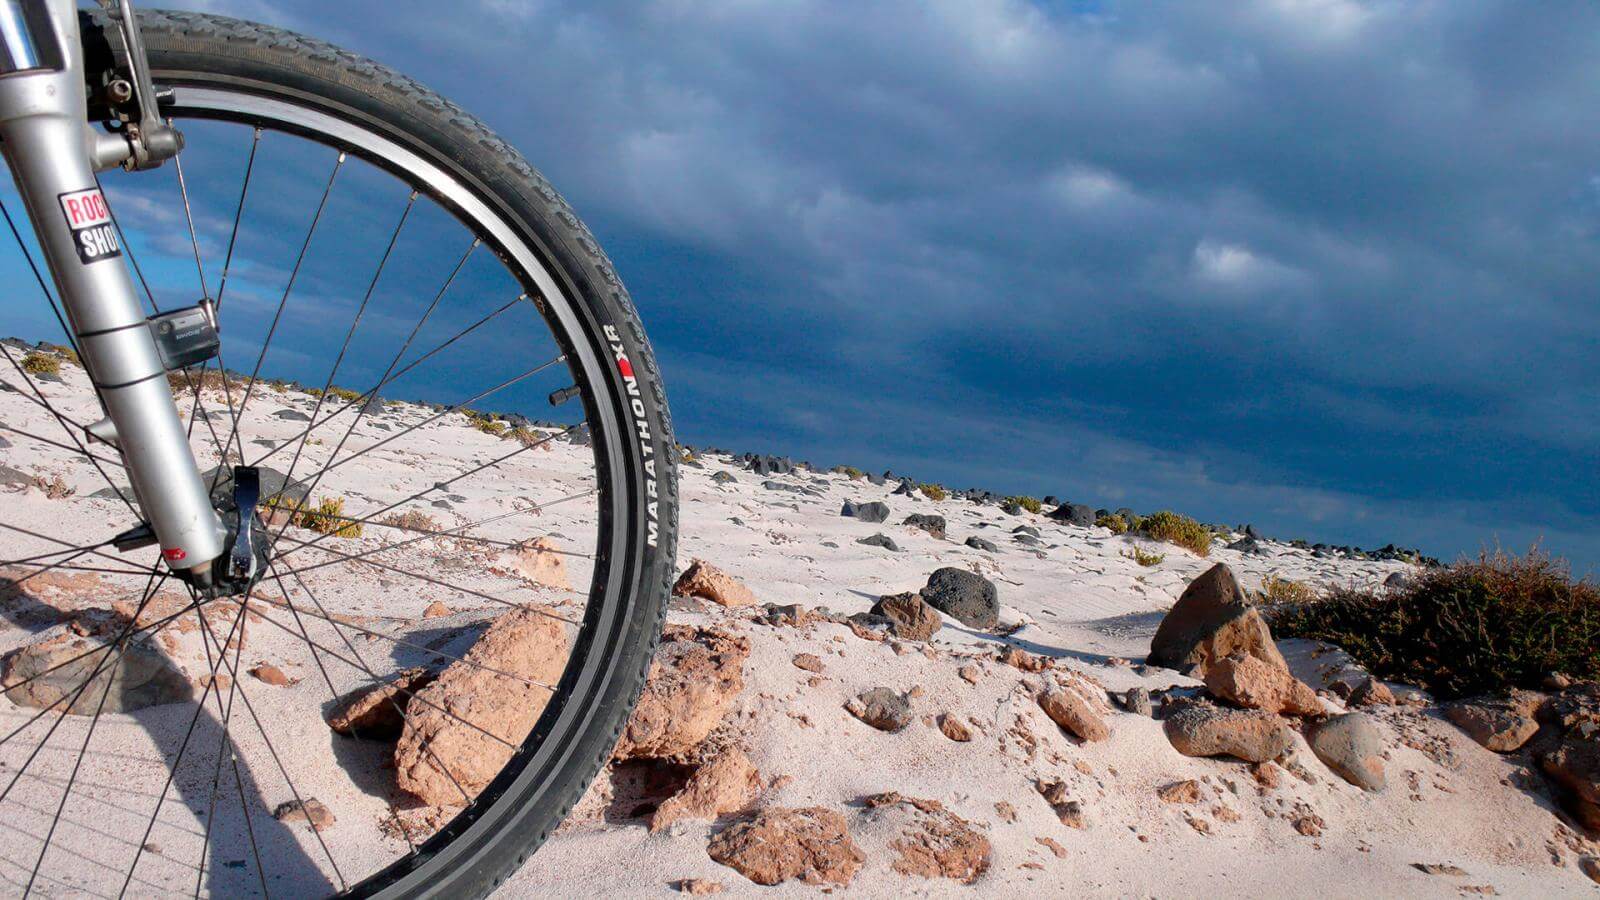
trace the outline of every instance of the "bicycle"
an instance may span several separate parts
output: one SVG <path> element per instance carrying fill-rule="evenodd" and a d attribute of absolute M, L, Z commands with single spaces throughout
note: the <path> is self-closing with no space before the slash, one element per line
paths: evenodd
<path fill-rule="evenodd" d="M 216 15 L 134 10 L 126 0 L 80 11 L 71 0 L 0 0 L 0 139 L 33 239 L 3 203 L 4 216 L 48 310 L 66 344 L 43 348 L 0 343 L 0 459 L 40 470 L 0 507 L 4 672 L 0 716 L 0 875 L 24 893 L 476 896 L 489 892 L 546 839 L 604 765 L 642 687 L 664 614 L 677 534 L 675 444 L 659 371 L 630 297 L 597 242 L 546 180 L 474 117 L 398 72 L 315 39 Z M 473 643 L 486 630 L 523 627 L 524 642 L 504 661 Z M 425 776 L 456 797 L 395 786 L 383 766 Z M 484 410 L 486 402 L 550 411 L 553 422 Z M 151 196 L 155 169 L 172 172 L 166 201 Z M 479 690 L 452 697 L 445 683 Z"/>

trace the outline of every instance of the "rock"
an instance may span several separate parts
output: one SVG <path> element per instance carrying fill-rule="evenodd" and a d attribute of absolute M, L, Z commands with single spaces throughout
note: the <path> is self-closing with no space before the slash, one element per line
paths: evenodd
<path fill-rule="evenodd" d="M 958 668 L 958 676 L 970 684 L 977 684 L 981 677 L 981 671 L 976 665 L 970 664 L 964 664 Z"/>
<path fill-rule="evenodd" d="M 1205 669 L 1204 682 L 1213 695 L 1246 708 L 1259 709 L 1272 713 L 1284 713 L 1306 716 L 1323 714 L 1324 709 L 1315 692 L 1291 674 L 1286 665 L 1275 666 L 1252 656 L 1237 653 L 1215 661 Z"/>
<path fill-rule="evenodd" d="M 899 874 L 927 878 L 947 878 L 965 884 L 971 884 L 987 871 L 991 862 L 992 848 L 989 841 L 965 819 L 946 809 L 936 801 L 905 797 L 893 792 L 865 797 L 869 820 L 879 829 L 899 835 L 888 844 L 898 854 L 890 867 Z"/>
<path fill-rule="evenodd" d="M 1227 564 L 1218 564 L 1193 581 L 1162 620 L 1152 641 L 1148 663 L 1202 676 L 1209 662 L 1237 653 L 1252 656 L 1276 667 L 1286 668 L 1286 663 L 1273 642 L 1269 629 L 1257 610 L 1248 600 Z"/>
<path fill-rule="evenodd" d="M 305 798 L 303 803 L 299 800 L 292 800 L 278 805 L 273 812 L 274 819 L 285 822 L 304 822 L 310 825 L 315 831 L 320 832 L 336 824 L 336 817 L 322 802 L 314 798 Z"/>
<path fill-rule="evenodd" d="M 1089 527 L 1094 525 L 1096 519 L 1094 508 L 1083 504 L 1073 504 L 1067 503 L 1059 506 L 1046 516 L 1051 519 L 1068 524 L 1081 527 Z"/>
<path fill-rule="evenodd" d="M 1584 856 L 1579 859 L 1578 864 L 1579 870 L 1593 881 L 1600 884 L 1600 856 Z"/>
<path fill-rule="evenodd" d="M 1148 689 L 1143 687 L 1134 687 L 1126 692 L 1123 697 L 1123 706 L 1128 712 L 1146 717 L 1152 716 L 1153 712 L 1150 693 Z"/>
<path fill-rule="evenodd" d="M 965 542 L 965 546 L 982 551 L 993 553 L 999 552 L 999 547 L 992 542 L 976 536 L 969 536 Z"/>
<path fill-rule="evenodd" d="M 933 572 L 921 592 L 924 600 L 935 609 L 971 627 L 983 629 L 994 628 L 998 623 L 998 591 L 991 581 L 971 571 L 945 566 Z"/>
<path fill-rule="evenodd" d="M 911 592 L 885 596 L 875 603 L 870 612 L 875 615 L 889 619 L 891 631 L 897 636 L 909 640 L 926 641 L 939 631 L 943 624 L 941 615 L 922 599 L 921 595 Z"/>
<path fill-rule="evenodd" d="M 738 480 L 732 473 L 725 470 L 720 470 L 711 476 L 711 482 L 719 484 L 725 484 L 734 483 Z"/>
<path fill-rule="evenodd" d="M 552 694 L 548 686 L 557 683 L 566 668 L 569 642 L 563 622 L 538 607 L 521 607 L 499 615 L 461 659 L 451 663 L 433 683 L 415 693 L 407 706 L 404 726 L 395 750 L 395 767 L 398 786 L 430 805 L 461 805 L 461 789 L 474 796 L 498 774 L 527 736 Z"/>
<path fill-rule="evenodd" d="M 1367 677 L 1352 690 L 1347 700 L 1349 705 L 1359 707 L 1387 705 L 1394 705 L 1398 702 L 1392 691 L 1379 679 Z"/>
<path fill-rule="evenodd" d="M 837 812 L 820 807 L 798 808 L 771 807 L 763 810 L 751 820 L 733 825 L 714 836 L 706 848 L 710 858 L 739 872 L 757 884 L 775 885 L 790 879 L 798 879 L 808 884 L 848 885 L 866 860 L 851 838 L 844 817 Z"/>
<path fill-rule="evenodd" d="M 927 514 L 912 514 L 905 519 L 902 524 L 922 530 L 936 539 L 945 539 L 947 524 L 943 516 Z"/>
<path fill-rule="evenodd" d="M 703 560 L 695 559 L 677 580 L 672 590 L 674 596 L 694 596 L 706 599 L 725 607 L 733 607 L 753 605 L 758 601 L 753 592 L 734 577 Z"/>
<path fill-rule="evenodd" d="M 1370 792 L 1382 791 L 1386 782 L 1383 763 L 1384 743 L 1382 736 L 1364 713 L 1349 713 L 1330 718 L 1310 725 L 1306 731 L 1306 739 L 1316 756 L 1333 771 L 1350 783 Z"/>
<path fill-rule="evenodd" d="M 1469 874 L 1457 865 L 1445 864 L 1413 863 L 1414 868 L 1426 874 L 1441 876 L 1458 877 L 1465 877 Z"/>
<path fill-rule="evenodd" d="M 888 536 L 881 533 L 879 533 L 856 540 L 857 544 L 880 547 L 893 552 L 901 552 L 901 549 L 893 539 Z"/>
<path fill-rule="evenodd" d="M 884 503 L 880 502 L 854 503 L 846 500 L 841 510 L 841 516 L 856 518 L 861 521 L 872 523 L 881 523 L 886 521 L 890 513 L 890 508 Z"/>
<path fill-rule="evenodd" d="M 424 619 L 443 617 L 451 615 L 452 611 L 440 601 L 435 600 L 425 608 L 422 615 Z"/>
<path fill-rule="evenodd" d="M 153 706 L 188 701 L 194 696 L 190 681 L 158 651 L 142 640 L 129 641 L 119 657 L 108 647 L 66 633 L 24 646 L 6 656 L 0 671 L 0 686 L 11 703 L 38 709 L 52 708 L 72 715 L 93 716 L 97 710 L 110 713 L 129 712 Z"/>
<path fill-rule="evenodd" d="M 434 682 L 438 676 L 438 670 L 427 667 L 414 667 L 398 671 L 389 681 L 368 686 L 350 694 L 328 714 L 328 725 L 338 734 L 370 740 L 396 741 L 404 730 L 405 711 L 413 695 Z"/>
<path fill-rule="evenodd" d="M 1265 555 L 1265 549 L 1256 538 L 1248 536 L 1239 540 L 1226 545 L 1226 549 L 1250 555 Z"/>
<path fill-rule="evenodd" d="M 759 774 L 744 752 L 730 747 L 698 767 L 681 790 L 661 803 L 652 816 L 649 827 L 652 833 L 659 832 L 674 823 L 685 819 L 714 820 L 720 816 L 742 810 L 755 798 L 760 786 Z"/>
<path fill-rule="evenodd" d="M 1174 748 L 1184 755 L 1198 757 L 1227 755 L 1249 762 L 1266 762 L 1282 755 L 1293 747 L 1293 737 L 1289 728 L 1277 716 L 1257 710 L 1223 709 L 1203 704 L 1191 704 L 1169 716 L 1164 723 L 1164 731 Z"/>
<path fill-rule="evenodd" d="M 557 543 L 550 537 L 541 537 L 519 544 L 516 548 L 501 555 L 498 563 L 513 574 L 535 584 L 561 591 L 571 590 L 567 577 L 564 557 Z"/>
<path fill-rule="evenodd" d="M 720 893 L 725 890 L 724 885 L 719 882 L 703 879 L 689 878 L 676 882 L 675 887 L 679 892 L 698 896 L 710 895 Z"/>
<path fill-rule="evenodd" d="M 288 421 L 311 422 L 311 417 L 305 413 L 290 409 L 281 409 L 273 414 L 275 418 Z"/>
<path fill-rule="evenodd" d="M 798 668 L 815 673 L 820 673 L 824 671 L 824 666 L 822 660 L 814 654 L 806 653 L 801 653 L 795 655 L 792 659 L 792 664 Z"/>
<path fill-rule="evenodd" d="M 719 724 L 743 686 L 743 664 L 750 651 L 749 640 L 717 628 L 667 624 L 643 692 L 613 754 L 616 759 L 675 756 L 695 749 Z"/>
<path fill-rule="evenodd" d="M 971 729 L 963 722 L 951 714 L 947 713 L 939 717 L 938 724 L 940 731 L 950 740 L 958 742 L 968 742 L 972 740 L 973 736 Z"/>
<path fill-rule="evenodd" d="M 1043 711 L 1058 725 L 1085 742 L 1096 742 L 1109 738 L 1109 730 L 1091 704 L 1076 691 L 1058 688 L 1049 690 L 1040 695 L 1038 702 Z"/>
<path fill-rule="evenodd" d="M 288 676 L 275 666 L 263 663 L 249 670 L 251 675 L 264 683 L 275 686 L 287 686 L 292 683 Z"/>
<path fill-rule="evenodd" d="M 1012 535 L 1023 535 L 1030 536 L 1037 539 L 1042 537 L 1041 532 L 1036 528 L 1030 525 L 1022 525 L 1012 529 Z"/>
<path fill-rule="evenodd" d="M 851 699 L 845 706 L 846 710 L 863 722 L 879 730 L 892 733 L 901 731 L 910 723 L 912 715 L 910 704 L 905 696 L 886 687 L 877 687 L 862 693 Z"/>
<path fill-rule="evenodd" d="M 1013 645 L 1008 647 L 999 657 L 999 661 L 1021 671 L 1032 673 L 1038 673 L 1052 668 L 1053 662 L 1052 658 L 1041 655 L 1028 653 Z"/>
<path fill-rule="evenodd" d="M 1510 753 L 1520 749 L 1539 729 L 1537 714 L 1545 699 L 1543 695 L 1523 690 L 1512 690 L 1508 695 L 1501 697 L 1480 697 L 1456 702 L 1444 707 L 1445 716 L 1481 745 L 1495 752 Z"/>
<path fill-rule="evenodd" d="M 1200 784 L 1196 781 L 1191 779 L 1168 784 L 1158 789 L 1157 794 L 1158 798 L 1164 802 L 1175 804 L 1194 804 L 1200 802 L 1201 798 Z"/>
<path fill-rule="evenodd" d="M 1553 750 L 1539 755 L 1539 763 L 1544 772 L 1570 795 L 1566 798 L 1568 805 L 1582 824 L 1591 831 L 1600 832 L 1600 731 L 1581 726 L 1570 730 Z"/>
<path fill-rule="evenodd" d="M 1060 822 L 1065 826 L 1077 829 L 1084 829 L 1088 827 L 1088 821 L 1087 810 L 1082 801 L 1078 800 L 1067 800 L 1053 808 Z"/>

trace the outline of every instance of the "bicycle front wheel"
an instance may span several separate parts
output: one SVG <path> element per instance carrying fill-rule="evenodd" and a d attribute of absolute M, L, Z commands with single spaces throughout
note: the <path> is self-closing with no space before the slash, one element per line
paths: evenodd
<path fill-rule="evenodd" d="M 48 374 L 50 351 L 7 347 L 1 458 L 37 483 L 0 506 L 7 618 L 0 724 L 0 815 L 10 831 L 0 869 L 12 883 L 50 892 L 477 896 L 488 892 L 546 839 L 606 760 L 642 685 L 663 618 L 676 538 L 675 445 L 656 362 L 626 291 L 592 236 L 545 180 L 473 117 L 399 73 L 326 44 L 274 28 L 205 14 L 147 11 L 139 16 L 163 110 L 188 136 L 178 167 L 104 179 L 130 257 L 154 310 L 217 301 L 223 358 L 170 378 L 198 457 L 224 502 L 234 464 L 263 471 L 268 573 L 248 594 L 209 601 L 168 578 L 152 550 L 118 553 L 105 541 L 139 519 L 112 452 L 83 444 L 72 426 L 98 417 L 88 378 L 70 362 Z M 82 17 L 90 76 L 123 62 L 116 30 L 98 11 Z"/>

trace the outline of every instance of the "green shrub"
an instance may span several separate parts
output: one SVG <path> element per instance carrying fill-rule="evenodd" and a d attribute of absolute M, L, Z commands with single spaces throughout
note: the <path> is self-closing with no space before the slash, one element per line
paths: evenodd
<path fill-rule="evenodd" d="M 328 394 L 347 403 L 359 400 L 362 396 L 360 392 L 336 386 L 328 388 Z"/>
<path fill-rule="evenodd" d="M 835 473 L 844 475 L 852 480 L 859 480 L 865 478 L 865 473 L 861 470 L 852 466 L 836 466 L 832 471 Z"/>
<path fill-rule="evenodd" d="M 1100 527 L 1104 527 L 1110 530 L 1115 534 L 1123 534 L 1130 530 L 1130 526 L 1121 515 L 1110 514 L 1098 518 L 1095 524 Z"/>
<path fill-rule="evenodd" d="M 81 367 L 82 363 L 80 358 L 76 351 L 69 346 L 41 342 L 39 346 L 44 350 L 55 354 L 60 357 L 62 361 Z"/>
<path fill-rule="evenodd" d="M 323 497 L 316 506 L 308 507 L 303 502 L 289 499 L 280 494 L 268 498 L 263 504 L 266 508 L 287 510 L 290 514 L 290 521 L 293 525 L 320 533 L 345 538 L 361 537 L 363 531 L 362 523 L 350 521 L 344 514 L 344 497 Z"/>
<path fill-rule="evenodd" d="M 1153 567 L 1164 561 L 1165 555 L 1146 551 L 1136 547 L 1128 551 L 1124 551 L 1121 555 L 1145 567 Z"/>
<path fill-rule="evenodd" d="M 28 352 L 21 362 L 21 366 L 24 371 L 33 374 L 59 375 L 61 362 L 55 355 L 37 352 Z"/>
<path fill-rule="evenodd" d="M 1600 679 L 1600 586 L 1589 580 L 1573 581 L 1566 565 L 1535 550 L 1522 558 L 1498 552 L 1445 567 L 1417 571 L 1411 583 L 1401 589 L 1336 588 L 1315 599 L 1266 608 L 1274 635 L 1327 641 L 1342 648 L 1379 678 L 1422 686 L 1443 700 L 1519 687 L 1536 687 L 1547 673 L 1560 672 L 1576 679 Z"/>
<path fill-rule="evenodd" d="M 918 490 L 925 496 L 932 500 L 939 501 L 946 499 L 948 494 L 945 488 L 940 485 L 932 483 L 925 483 L 918 486 Z"/>
<path fill-rule="evenodd" d="M 415 509 L 409 509 L 402 512 L 391 512 L 379 520 L 379 524 L 391 526 L 405 530 L 427 532 L 436 532 L 440 530 L 439 524 L 433 517 L 426 513 Z"/>
<path fill-rule="evenodd" d="M 1144 518 L 1140 525 L 1140 531 L 1148 537 L 1176 545 L 1203 557 L 1209 555 L 1213 537 L 1210 530 L 1193 519 L 1168 511 L 1161 511 Z"/>
<path fill-rule="evenodd" d="M 470 409 L 460 410 L 467 418 L 472 427 L 485 433 L 498 437 L 507 435 L 510 430 L 507 424 L 501 421 L 492 414 Z"/>
<path fill-rule="evenodd" d="M 1042 508 L 1042 504 L 1039 499 L 1029 496 L 1019 496 L 1006 497 L 1002 502 L 1002 506 L 1014 505 L 1018 506 L 1031 513 L 1037 514 L 1041 512 Z"/>
<path fill-rule="evenodd" d="M 1280 578 L 1275 575 L 1270 575 L 1262 581 L 1262 592 L 1267 604 L 1303 603 L 1316 598 L 1316 591 L 1306 583 Z"/>

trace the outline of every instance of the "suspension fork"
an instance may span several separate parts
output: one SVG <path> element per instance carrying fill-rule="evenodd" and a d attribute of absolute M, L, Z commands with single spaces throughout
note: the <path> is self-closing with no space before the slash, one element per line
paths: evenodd
<path fill-rule="evenodd" d="M 83 54 L 75 0 L 0 0 L 0 144 L 36 233 L 84 366 L 100 397 L 107 419 L 90 427 L 92 437 L 116 446 L 122 455 L 137 502 L 169 567 L 206 578 L 210 561 L 224 553 L 225 531 L 201 477 L 166 378 L 167 368 L 141 307 L 94 172 L 120 163 L 131 169 L 159 165 L 161 154 L 174 155 L 182 140 L 154 117 L 155 99 L 150 93 L 140 99 L 144 114 L 131 133 L 107 134 L 90 129 L 87 117 Z M 133 25 L 127 2 L 121 3 L 125 35 Z M 144 71 L 143 60 L 133 67 L 136 80 Z M 130 49 L 141 49 L 134 29 Z"/>

